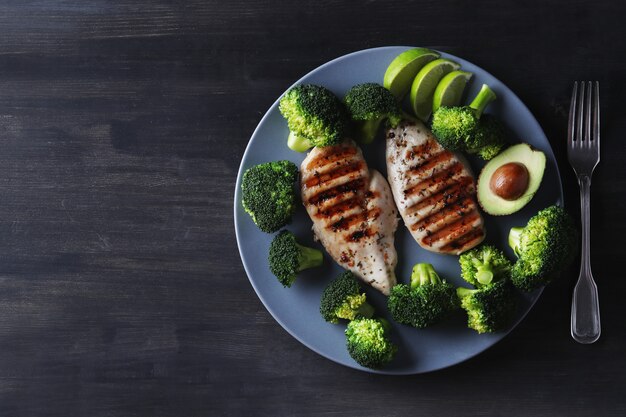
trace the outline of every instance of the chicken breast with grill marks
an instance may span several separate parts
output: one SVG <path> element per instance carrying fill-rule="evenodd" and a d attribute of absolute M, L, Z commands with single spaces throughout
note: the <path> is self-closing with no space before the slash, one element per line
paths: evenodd
<path fill-rule="evenodd" d="M 396 283 L 395 271 L 397 256 L 394 244 L 394 234 L 397 227 L 397 214 L 389 186 L 383 176 L 377 171 L 369 170 L 360 150 L 353 141 L 347 140 L 339 145 L 315 148 L 311 151 L 301 165 L 301 188 L 302 200 L 313 223 L 313 231 L 327 251 L 340 266 L 351 271 L 361 279 L 386 295 Z"/>
<path fill-rule="evenodd" d="M 420 122 L 404 121 L 395 128 L 388 130 L 386 136 L 386 153 L 388 178 L 397 207 L 409 231 L 420 246 L 432 252 L 457 255 L 470 249 L 481 243 L 485 236 L 483 221 L 475 200 L 475 181 L 468 166 L 455 154 L 443 148 L 437 141 L 429 129 Z"/>

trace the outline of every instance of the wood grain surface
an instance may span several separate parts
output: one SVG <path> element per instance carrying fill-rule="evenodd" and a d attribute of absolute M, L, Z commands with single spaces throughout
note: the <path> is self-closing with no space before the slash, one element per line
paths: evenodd
<path fill-rule="evenodd" d="M 611 1 L 369 1 L 365 2 L 307 1 L 95 1 L 7 0 L 0 3 L 0 416 L 505 416 L 626 416 L 626 322 L 623 311 L 626 191 L 623 100 L 626 90 L 625 5 Z M 342 367 L 314 354 L 286 333 L 267 313 L 248 282 L 237 251 L 232 219 L 235 176 L 248 139 L 267 108 L 295 79 L 328 60 L 352 51 L 382 45 L 424 45 L 462 56 L 488 70 L 514 90 L 538 118 L 555 149 L 564 178 L 569 210 L 578 215 L 577 187 L 563 155 L 570 85 L 576 79 L 598 79 L 602 88 L 603 152 L 593 183 L 593 265 L 600 292 L 604 336 L 594 346 L 578 346 L 569 336 L 569 303 L 578 268 L 574 267 L 548 288 L 526 320 L 497 346 L 464 364 L 435 373 L 409 377 L 375 376 Z"/>

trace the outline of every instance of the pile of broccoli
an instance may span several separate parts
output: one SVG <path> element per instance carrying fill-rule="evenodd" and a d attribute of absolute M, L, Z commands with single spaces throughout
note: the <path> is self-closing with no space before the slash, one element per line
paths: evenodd
<path fill-rule="evenodd" d="M 348 111 L 352 119 L 356 125 L 356 132 L 361 142 L 365 144 L 371 143 L 374 139 L 383 121 L 387 120 L 388 125 L 395 128 L 402 118 L 402 112 L 399 104 L 393 94 L 381 85 L 374 83 L 364 83 L 352 87 L 345 95 L 344 100 Z"/>
<path fill-rule="evenodd" d="M 290 287 L 297 277 L 298 273 L 306 269 L 316 267 L 321 265 L 323 261 L 323 255 L 321 251 L 316 249 L 303 246 L 297 242 L 294 234 L 288 230 L 283 230 L 274 238 L 270 245 L 269 254 L 269 264 L 271 272 L 275 275 L 281 284 L 286 287 Z"/>
<path fill-rule="evenodd" d="M 351 271 L 346 271 L 327 286 L 322 294 L 320 306 L 320 313 L 327 322 L 334 323 L 338 323 L 340 319 L 353 320 L 359 317 L 372 318 L 375 309 L 366 301 L 366 294 L 362 292 L 358 280 Z"/>
<path fill-rule="evenodd" d="M 296 206 L 296 196 L 294 185 L 298 177 L 298 167 L 290 161 L 283 160 L 259 164 L 246 170 L 242 179 L 242 203 L 245 210 L 252 218 L 255 224 L 264 232 L 273 233 L 290 222 Z"/>
<path fill-rule="evenodd" d="M 519 259 L 512 265 L 501 251 L 492 246 L 483 245 L 465 253 L 459 258 L 463 278 L 477 289 L 458 288 L 457 292 L 462 308 L 468 312 L 468 326 L 480 333 L 503 330 L 509 325 L 516 311 L 516 302 L 514 286 L 524 291 L 531 291 L 549 282 L 572 261 L 577 251 L 577 231 L 570 216 L 560 206 L 551 206 L 540 211 L 530 219 L 525 227 L 513 227 L 509 235 L 509 244 Z"/>
<path fill-rule="evenodd" d="M 462 254 L 459 259 L 463 279 L 476 287 L 476 289 L 460 288 L 456 290 L 462 308 L 468 313 L 468 327 L 475 330 L 479 333 L 496 332 L 505 329 L 510 323 L 514 316 L 517 306 L 517 300 L 509 278 L 512 264 L 500 250 L 490 245 L 483 245 Z"/>
<path fill-rule="evenodd" d="M 548 283 L 558 275 L 560 271 L 566 268 L 576 255 L 578 248 L 577 242 L 578 238 L 578 233 L 571 218 L 563 208 L 553 205 L 540 211 L 530 219 L 525 227 L 515 227 L 511 229 L 508 240 L 510 246 L 518 257 L 511 271 L 511 280 L 516 287 L 524 291 L 531 291 Z"/>
<path fill-rule="evenodd" d="M 366 295 L 362 290 L 356 276 L 351 271 L 346 271 L 325 287 L 321 299 L 320 312 L 325 321 L 332 323 L 338 323 L 340 319 L 349 320 L 345 333 L 348 352 L 353 359 L 362 366 L 376 369 L 380 368 L 393 359 L 397 348 L 388 337 L 389 325 L 383 318 L 372 318 L 375 312 L 373 307 L 367 302 Z"/>
<path fill-rule="evenodd" d="M 286 119 L 290 130 L 288 141 L 289 148 L 295 151 L 304 152 L 314 146 L 330 146 L 338 143 L 344 138 L 349 124 L 347 114 L 342 102 L 329 90 L 321 86 L 306 84 L 293 87 L 280 99 L 279 110 Z"/>
<path fill-rule="evenodd" d="M 475 98 L 469 106 L 451 107 L 440 107 L 433 115 L 431 128 L 439 143 L 447 149 L 454 151 L 462 151 L 477 154 L 485 160 L 490 160 L 500 152 L 505 145 L 505 133 L 502 125 L 495 117 L 482 114 L 487 105 L 496 98 L 495 94 L 485 83 Z"/>
<path fill-rule="evenodd" d="M 413 267 L 410 285 L 404 284 L 398 284 L 394 286 L 388 299 L 388 308 L 393 319 L 397 322 L 419 328 L 427 327 L 439 321 L 458 308 L 458 300 L 453 286 L 440 278 L 431 264 L 419 263 Z"/>
<path fill-rule="evenodd" d="M 389 325 L 384 319 L 378 318 L 359 318 L 349 322 L 345 332 L 348 352 L 353 359 L 362 366 L 375 369 L 380 368 L 391 361 L 394 357 L 398 347 L 388 339 Z"/>

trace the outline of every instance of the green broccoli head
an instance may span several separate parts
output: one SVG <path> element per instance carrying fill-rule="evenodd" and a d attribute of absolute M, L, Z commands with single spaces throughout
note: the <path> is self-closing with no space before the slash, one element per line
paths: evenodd
<path fill-rule="evenodd" d="M 563 208 L 553 205 L 540 211 L 530 219 L 525 227 L 512 228 L 509 235 L 509 244 L 518 257 L 511 271 L 511 279 L 514 285 L 524 291 L 531 291 L 548 283 L 558 275 L 560 271 L 566 268 L 576 255 L 578 248 L 578 233 L 571 218 Z"/>
<path fill-rule="evenodd" d="M 295 210 L 296 196 L 294 185 L 298 177 L 298 167 L 290 161 L 283 160 L 260 164 L 247 169 L 244 173 L 242 180 L 242 204 L 245 210 L 249 214 L 256 225 L 263 231 L 267 233 L 272 233 L 289 223 Z"/>
<path fill-rule="evenodd" d="M 456 290 L 461 303 L 461 307 L 468 313 L 468 327 L 480 333 L 495 332 L 506 329 L 511 322 L 515 314 L 517 307 L 517 300 L 513 289 L 508 279 L 503 279 L 481 287 L 477 289 L 459 288 Z"/>
<path fill-rule="evenodd" d="M 393 359 L 397 350 L 397 346 L 390 341 L 388 337 L 388 332 L 389 324 L 383 319 L 359 318 L 349 322 L 345 332 L 348 352 L 353 359 L 362 366 L 374 369 L 377 369 L 382 367 Z"/>
<path fill-rule="evenodd" d="M 290 231 L 284 230 L 274 237 L 270 245 L 269 254 L 269 264 L 271 272 L 276 276 L 281 284 L 286 287 L 290 287 L 296 279 L 298 272 L 302 271 L 309 268 L 320 266 L 323 261 L 323 256 L 322 251 L 300 245 L 296 240 L 295 236 Z"/>
<path fill-rule="evenodd" d="M 467 152 L 476 154 L 484 160 L 489 160 L 499 154 L 506 144 L 504 127 L 496 117 L 485 113 L 481 118 L 477 129 L 474 134 L 472 140 L 468 142 L 467 148 Z"/>
<path fill-rule="evenodd" d="M 351 271 L 346 271 L 326 287 L 321 297 L 320 312 L 323 317 L 327 322 L 338 323 L 339 319 L 353 320 L 358 317 L 372 317 L 374 310 L 372 306 L 366 301 L 366 294 L 362 293 L 358 280 Z"/>
<path fill-rule="evenodd" d="M 320 86 L 307 84 L 293 87 L 282 97 L 279 103 L 279 110 L 286 119 L 290 130 L 288 145 L 291 149 L 302 152 L 314 146 L 329 146 L 339 143 L 344 137 L 348 124 L 346 111 L 340 100 L 329 90 Z"/>
<path fill-rule="evenodd" d="M 467 144 L 472 138 L 479 124 L 479 120 L 476 116 L 475 110 L 468 106 L 456 107 L 446 107 L 444 106 L 437 109 L 433 115 L 431 128 L 438 141 L 444 148 L 454 151 L 465 151 L 467 148 Z"/>
<path fill-rule="evenodd" d="M 508 277 L 512 266 L 512 264 L 506 257 L 503 252 L 493 246 L 484 244 L 464 253 L 459 257 L 459 261 L 461 269 L 461 274 L 464 280 L 477 287 L 489 284 L 493 281 Z"/>
<path fill-rule="evenodd" d="M 505 144 L 503 127 L 495 117 L 482 114 L 487 105 L 497 97 L 487 85 L 483 85 L 483 87 L 469 106 L 453 107 L 440 107 L 433 115 L 431 128 L 438 141 L 444 148 L 454 151 L 463 151 L 475 154 L 486 160 L 491 159 L 501 151 Z"/>
<path fill-rule="evenodd" d="M 392 288 L 388 301 L 388 308 L 393 319 L 397 322 L 419 328 L 423 328 L 436 323 L 458 308 L 458 299 L 453 286 L 440 278 L 431 264 L 422 263 L 414 266 L 411 278 L 411 285 L 399 284 Z"/>
<path fill-rule="evenodd" d="M 402 114 L 400 106 L 391 92 L 379 84 L 373 83 L 364 83 L 352 87 L 346 94 L 344 101 L 350 115 L 357 125 L 358 129 L 359 137 L 362 143 L 371 143 L 374 139 L 382 123 L 385 118 L 391 127 L 396 127 L 402 118 Z"/>

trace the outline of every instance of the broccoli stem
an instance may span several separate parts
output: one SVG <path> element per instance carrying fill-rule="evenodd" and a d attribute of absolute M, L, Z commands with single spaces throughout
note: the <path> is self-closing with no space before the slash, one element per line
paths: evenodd
<path fill-rule="evenodd" d="M 476 278 L 478 282 L 484 285 L 491 283 L 493 279 L 493 273 L 491 270 L 484 268 L 479 268 L 476 274 Z"/>
<path fill-rule="evenodd" d="M 496 95 L 490 88 L 487 84 L 483 84 L 481 89 L 469 106 L 476 111 L 476 117 L 480 118 L 484 110 L 490 102 L 496 99 Z"/>
<path fill-rule="evenodd" d="M 366 302 L 365 302 L 359 307 L 358 311 L 358 315 L 362 317 L 369 318 L 371 318 L 374 314 L 375 310 L 373 306 Z"/>
<path fill-rule="evenodd" d="M 493 279 L 494 274 L 491 268 L 490 259 L 491 257 L 489 253 L 484 255 L 484 259 L 481 261 L 475 258 L 473 262 L 477 269 L 476 278 L 478 282 L 484 285 L 491 283 Z"/>
<path fill-rule="evenodd" d="M 316 267 L 322 265 L 323 261 L 323 253 L 319 250 L 296 244 L 299 250 L 299 266 L 298 271 L 301 271 L 310 268 Z"/>
<path fill-rule="evenodd" d="M 313 146 L 309 140 L 305 138 L 298 136 L 294 132 L 290 131 L 287 143 L 289 148 L 297 152 L 305 152 Z"/>
<path fill-rule="evenodd" d="M 361 121 L 359 123 L 359 132 L 360 142 L 364 144 L 368 144 L 372 142 L 375 138 L 378 131 L 383 118 L 378 118 L 380 119 L 376 119 Z"/>
<path fill-rule="evenodd" d="M 508 239 L 509 246 L 510 246 L 518 257 L 520 256 L 520 238 L 522 233 L 524 229 L 524 227 L 513 227 L 510 231 Z"/>
<path fill-rule="evenodd" d="M 436 272 L 431 264 L 425 263 L 417 263 L 413 268 L 411 278 L 411 288 L 415 288 L 421 285 L 430 284 L 437 284 L 441 282 L 440 278 Z"/>
<path fill-rule="evenodd" d="M 456 289 L 457 295 L 459 298 L 463 298 L 472 294 L 478 290 L 476 290 L 463 287 L 459 287 Z"/>

